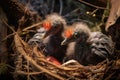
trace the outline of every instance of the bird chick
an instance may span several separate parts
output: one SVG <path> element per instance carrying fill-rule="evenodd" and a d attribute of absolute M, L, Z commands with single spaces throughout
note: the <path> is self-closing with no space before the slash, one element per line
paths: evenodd
<path fill-rule="evenodd" d="M 66 21 L 59 15 L 55 13 L 52 14 L 48 15 L 47 15 L 45 20 L 43 22 L 43 26 L 46 30 L 46 32 L 44 36 L 44 41 L 42 42 L 46 45 L 45 50 L 45 51 L 48 56 L 52 56 L 56 58 L 58 61 L 62 62 L 64 56 L 66 51 L 66 47 L 68 47 L 66 45 L 62 46 L 61 47 L 61 43 L 64 39 L 62 35 L 64 31 L 66 23 Z"/>
<path fill-rule="evenodd" d="M 100 32 L 91 32 L 87 25 L 84 23 L 76 23 L 71 26 L 73 27 L 72 30 L 66 30 L 67 35 L 66 35 L 64 40 L 62 41 L 61 45 L 64 45 L 69 44 L 67 50 L 66 56 L 64 60 L 65 61 L 72 59 L 75 59 L 76 60 L 83 65 L 87 65 L 91 64 L 95 65 L 100 62 L 106 59 L 107 58 L 109 58 L 108 54 L 109 55 L 111 56 L 113 51 L 113 46 L 112 42 L 113 43 L 111 39 L 105 35 Z M 69 31 L 69 36 L 68 34 Z"/>

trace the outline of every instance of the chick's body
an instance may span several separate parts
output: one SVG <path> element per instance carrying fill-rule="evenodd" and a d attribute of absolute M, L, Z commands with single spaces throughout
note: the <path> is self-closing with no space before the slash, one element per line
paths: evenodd
<path fill-rule="evenodd" d="M 27 42 L 30 44 L 37 44 L 40 50 L 42 50 L 45 55 L 47 56 L 51 56 L 55 58 L 60 62 L 62 62 L 63 58 L 64 58 L 67 46 L 65 45 L 61 46 L 61 43 L 64 39 L 62 35 L 64 31 L 66 23 L 66 21 L 62 18 L 63 17 L 59 15 L 56 13 L 52 13 L 54 14 L 47 15 L 45 20 L 43 22 L 43 27 L 42 27 L 38 30 L 38 34 L 37 32 L 33 37 L 34 38 L 32 38 Z"/>
<path fill-rule="evenodd" d="M 42 42 L 45 44 L 45 48 L 43 49 L 46 51 L 44 51 L 47 56 L 51 56 L 55 57 L 58 61 L 62 62 L 64 55 L 65 57 L 66 48 L 67 46 L 66 45 L 62 46 L 60 45 L 63 40 L 63 38 L 58 36 L 59 37 L 55 36 L 49 35 L 51 36 L 46 37 L 44 41 Z"/>
<path fill-rule="evenodd" d="M 64 58 L 67 46 L 65 45 L 61 46 L 61 43 L 64 39 L 62 35 L 64 31 L 66 23 L 64 19 L 59 15 L 54 13 L 55 14 L 51 14 L 47 16 L 46 17 L 46 18 L 44 22 L 46 23 L 47 21 L 47 26 L 45 23 L 44 27 L 46 28 L 46 32 L 44 36 L 44 41 L 43 42 L 45 45 L 45 52 L 48 56 L 52 56 L 56 58 L 58 61 L 62 62 L 63 58 Z M 51 26 L 48 26 L 48 22 L 50 25 Z"/>

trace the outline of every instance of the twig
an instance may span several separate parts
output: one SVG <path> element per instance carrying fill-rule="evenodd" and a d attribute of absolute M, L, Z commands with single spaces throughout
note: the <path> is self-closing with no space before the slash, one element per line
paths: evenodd
<path fill-rule="evenodd" d="M 91 76 L 89 80 L 101 80 L 101 77 L 102 73 L 98 73 L 94 74 L 92 77 Z"/>
<path fill-rule="evenodd" d="M 30 26 L 23 29 L 22 31 L 27 31 L 29 29 L 33 28 L 37 26 L 39 26 L 43 23 L 41 22 L 34 24 Z"/>
<path fill-rule="evenodd" d="M 89 14 L 92 15 L 98 11 L 99 9 L 98 8 L 96 9 L 91 13 Z"/>
<path fill-rule="evenodd" d="M 27 61 L 27 65 L 28 69 L 27 67 L 27 72 L 30 73 L 29 66 L 30 64 L 28 60 Z M 30 80 L 30 74 L 27 75 L 27 80 Z"/>
<path fill-rule="evenodd" d="M 7 21 L 2 20 L 4 23 L 9 29 L 13 31 L 13 33 L 8 35 L 9 36 L 7 36 L 1 41 L 4 41 L 10 37 L 14 35 L 15 35 L 16 32 L 15 31 L 13 28 L 14 27 L 9 26 L 6 22 Z"/>
<path fill-rule="evenodd" d="M 71 19 L 73 20 L 69 21 L 69 23 L 78 21 L 82 21 L 88 23 L 92 25 L 93 23 L 89 21 L 82 19 Z"/>
<path fill-rule="evenodd" d="M 30 75 L 37 75 L 42 73 L 44 72 L 27 72 L 21 71 L 17 71 L 15 72 L 19 74 Z"/>
<path fill-rule="evenodd" d="M 6 21 L 3 20 L 4 24 L 15 33 L 15 29 L 14 31 L 13 27 L 9 26 L 6 22 Z"/>
<path fill-rule="evenodd" d="M 4 41 L 11 37 L 11 36 L 15 35 L 15 31 L 14 33 L 8 35 L 1 41 Z"/>
<path fill-rule="evenodd" d="M 110 78 L 116 73 L 114 72 L 112 73 L 107 77 L 103 80 L 110 80 Z"/>
<path fill-rule="evenodd" d="M 7 65 L 8 67 L 14 70 L 16 69 L 10 65 Z"/>
<path fill-rule="evenodd" d="M 120 53 L 120 50 L 116 50 L 114 51 Z"/>
<path fill-rule="evenodd" d="M 17 65 L 15 67 L 15 72 L 22 69 L 22 65 L 23 59 L 21 58 L 23 58 L 22 54 L 19 54 L 19 56 L 18 54 L 15 62 Z"/>
<path fill-rule="evenodd" d="M 106 8 L 98 6 L 88 3 L 82 0 L 77 0 L 79 1 L 80 1 L 80 2 L 93 7 L 100 9 L 109 9 L 107 8 Z"/>
<path fill-rule="evenodd" d="M 59 0 L 60 4 L 60 9 L 59 14 L 61 15 L 62 14 L 63 6 L 63 1 L 61 0 Z"/>
<path fill-rule="evenodd" d="M 76 9 L 70 12 L 63 16 L 63 17 L 67 17 L 71 15 L 69 14 L 71 14 L 78 11 L 79 10 L 81 9 L 79 8 Z"/>
<path fill-rule="evenodd" d="M 100 73 L 104 72 L 105 68 L 101 69 L 93 70 L 91 69 L 90 68 L 91 72 L 95 74 L 96 73 Z"/>
<path fill-rule="evenodd" d="M 39 51 L 38 53 L 37 47 L 36 45 L 33 49 L 33 51 L 37 57 L 41 58 L 45 58 L 44 54 L 43 56 L 42 53 Z"/>

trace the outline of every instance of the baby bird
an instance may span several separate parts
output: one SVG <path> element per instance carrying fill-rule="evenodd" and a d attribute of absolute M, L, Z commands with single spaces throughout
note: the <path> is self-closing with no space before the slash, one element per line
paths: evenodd
<path fill-rule="evenodd" d="M 72 28 L 66 30 L 65 33 L 65 38 L 62 42 L 61 45 L 64 45 L 69 44 L 67 49 L 66 56 L 64 59 L 64 62 L 71 59 L 75 59 L 76 60 L 81 64 L 86 66 L 87 65 L 95 65 L 100 62 L 108 58 L 112 58 L 111 57 L 113 54 L 113 49 L 114 51 L 113 44 L 113 43 L 111 39 L 105 35 L 100 32 L 91 32 L 87 25 L 85 23 L 81 22 L 80 23 L 76 23 L 72 25 Z"/>
<path fill-rule="evenodd" d="M 45 51 L 46 55 L 51 56 L 52 56 L 58 60 L 60 62 L 62 62 L 63 58 L 64 58 L 67 46 L 65 45 L 62 46 L 61 43 L 64 39 L 62 35 L 64 31 L 66 23 L 66 21 L 59 15 L 55 13 L 49 15 L 47 15 L 45 20 L 43 22 L 43 26 L 46 30 L 44 37 L 44 41 L 43 42 L 45 45 Z"/>

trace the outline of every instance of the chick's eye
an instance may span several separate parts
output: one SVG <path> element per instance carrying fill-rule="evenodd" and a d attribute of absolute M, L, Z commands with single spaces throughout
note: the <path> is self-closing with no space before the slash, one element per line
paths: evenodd
<path fill-rule="evenodd" d="M 74 33 L 74 38 L 77 38 L 79 36 L 77 32 Z"/>

